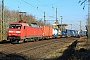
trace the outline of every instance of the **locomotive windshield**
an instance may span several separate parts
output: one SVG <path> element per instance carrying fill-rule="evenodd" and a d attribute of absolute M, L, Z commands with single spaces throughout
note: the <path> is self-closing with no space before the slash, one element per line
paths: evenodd
<path fill-rule="evenodd" d="M 23 25 L 17 24 L 11 24 L 10 23 L 9 28 L 14 28 L 21 29 L 21 26 Z"/>

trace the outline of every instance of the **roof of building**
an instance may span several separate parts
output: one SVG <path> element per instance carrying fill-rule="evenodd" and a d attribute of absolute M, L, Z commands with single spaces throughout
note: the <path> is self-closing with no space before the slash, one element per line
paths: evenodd
<path fill-rule="evenodd" d="M 60 25 L 65 26 L 69 26 L 66 24 L 58 24 L 58 26 L 62 26 Z"/>

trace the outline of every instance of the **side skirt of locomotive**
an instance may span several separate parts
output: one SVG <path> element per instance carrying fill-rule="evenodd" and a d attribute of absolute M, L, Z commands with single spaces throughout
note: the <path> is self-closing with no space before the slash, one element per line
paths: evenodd
<path fill-rule="evenodd" d="M 44 38 L 41 36 L 26 36 L 22 38 L 24 39 L 20 39 L 20 37 L 18 36 L 9 36 L 7 39 L 12 43 L 23 43 L 24 42 L 35 41 L 33 42 L 41 40 Z"/>
<path fill-rule="evenodd" d="M 24 37 L 25 41 L 35 41 L 33 42 L 37 41 L 42 40 L 43 37 L 41 36 L 26 36 Z"/>

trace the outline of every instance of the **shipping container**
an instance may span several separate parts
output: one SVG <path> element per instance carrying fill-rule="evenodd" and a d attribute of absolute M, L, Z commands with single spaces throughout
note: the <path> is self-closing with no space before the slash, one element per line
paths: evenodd
<path fill-rule="evenodd" d="M 73 30 L 73 37 L 78 37 L 78 30 Z"/>
<path fill-rule="evenodd" d="M 82 31 L 82 29 L 79 33 L 79 36 L 87 36 L 87 31 Z"/>
<path fill-rule="evenodd" d="M 66 29 L 62 30 L 62 36 L 67 37 L 73 37 L 78 36 L 78 31 L 76 30 L 75 30 Z"/>
<path fill-rule="evenodd" d="M 43 38 L 46 39 L 50 39 L 48 38 L 52 37 L 52 27 L 50 26 L 41 26 L 43 34 Z"/>
<path fill-rule="evenodd" d="M 56 37 L 58 36 L 58 29 L 57 28 L 53 28 L 53 36 Z"/>
<path fill-rule="evenodd" d="M 61 33 L 61 37 L 67 37 L 67 33 L 66 29 L 63 29 Z"/>

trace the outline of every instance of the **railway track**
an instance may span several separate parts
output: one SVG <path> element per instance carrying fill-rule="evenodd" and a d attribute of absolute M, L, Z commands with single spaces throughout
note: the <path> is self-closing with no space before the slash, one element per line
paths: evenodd
<path fill-rule="evenodd" d="M 41 44 L 37 46 L 29 48 L 30 49 L 26 49 L 18 52 L 19 53 L 26 52 L 32 50 L 39 48 L 41 48 L 45 46 L 57 44 L 60 42 L 64 42 L 60 40 L 56 40 L 54 41 L 49 42 L 45 44 L 42 44 L 41 46 Z"/>
<path fill-rule="evenodd" d="M 66 38 L 68 39 L 64 38 L 59 38 L 61 39 L 53 39 L 40 41 L 34 42 L 29 42 L 21 44 L 3 44 L 0 46 L 0 50 L 3 51 L 5 51 L 9 53 L 10 54 L 15 53 L 19 54 L 23 54 L 27 56 L 35 56 L 36 58 L 40 58 L 44 57 L 48 54 L 52 52 L 50 51 L 54 51 L 67 43 L 69 43 L 77 39 L 75 38 Z M 1 48 L 1 46 L 2 46 L 2 47 Z"/>
<path fill-rule="evenodd" d="M 0 50 L 8 51 L 8 52 L 13 50 L 12 54 L 14 51 L 15 50 L 15 52 L 17 52 L 17 50 L 24 50 L 24 51 L 29 49 L 27 49 L 28 47 L 32 47 L 31 49 L 33 49 L 33 47 L 38 45 L 43 45 L 44 44 L 46 45 L 48 42 L 49 44 L 56 41 L 53 39 L 53 40 L 49 40 L 50 41 L 46 40 L 46 41 L 44 41 L 44 42 L 43 41 L 38 41 L 38 42 L 27 42 L 27 43 L 23 43 L 23 44 L 3 44 L 0 46 Z M 28 44 L 30 45 L 28 46 Z M 38 43 L 38 42 L 40 42 Z M 56 40 L 57 41 L 57 40 Z M 43 43 L 42 43 L 43 42 Z M 17 47 L 17 48 L 16 48 Z"/>

